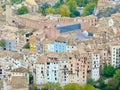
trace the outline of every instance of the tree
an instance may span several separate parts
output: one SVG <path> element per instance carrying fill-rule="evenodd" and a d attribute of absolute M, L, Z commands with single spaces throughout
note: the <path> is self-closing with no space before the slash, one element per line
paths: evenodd
<path fill-rule="evenodd" d="M 47 82 L 49 83 L 46 83 L 44 88 L 41 89 L 43 90 L 62 90 L 62 88 L 59 83 Z"/>
<path fill-rule="evenodd" d="M 107 85 L 105 89 L 106 90 L 117 90 L 119 85 L 119 81 L 113 78 L 114 79 L 109 80 Z"/>
<path fill-rule="evenodd" d="M 25 6 L 23 6 L 17 10 L 17 13 L 20 15 L 29 13 L 29 11 L 27 7 Z"/>
<path fill-rule="evenodd" d="M 18 4 L 22 2 L 24 0 L 11 0 L 12 4 Z"/>
<path fill-rule="evenodd" d="M 69 6 L 63 5 L 61 7 L 60 5 L 59 12 L 61 15 L 62 16 L 70 16 L 70 11 L 68 7 Z"/>
<path fill-rule="evenodd" d="M 41 6 L 42 14 L 44 14 L 45 16 L 45 13 L 46 15 L 45 10 L 50 7 L 50 4 L 46 3 Z"/>
<path fill-rule="evenodd" d="M 28 49 L 30 49 L 30 44 L 28 43 L 27 42 L 23 48 Z"/>
<path fill-rule="evenodd" d="M 76 0 L 78 6 L 83 7 L 87 4 L 87 0 Z"/>
<path fill-rule="evenodd" d="M 33 76 L 30 72 L 29 75 L 29 84 L 33 84 Z"/>
<path fill-rule="evenodd" d="M 55 14 L 55 9 L 52 7 L 50 7 L 45 10 L 46 14 Z"/>
<path fill-rule="evenodd" d="M 103 69 L 103 73 L 105 77 L 112 77 L 115 72 L 115 70 L 113 66 L 109 65 L 105 65 Z"/>
<path fill-rule="evenodd" d="M 0 47 L 5 47 L 5 41 L 6 40 L 2 39 L 0 41 Z"/>
<path fill-rule="evenodd" d="M 92 79 L 88 79 L 87 82 L 87 84 L 94 86 L 96 85 L 96 82 Z"/>
<path fill-rule="evenodd" d="M 84 90 L 84 87 L 79 85 L 80 84 L 75 83 L 71 83 L 69 84 L 68 84 L 64 86 L 64 90 Z"/>
<path fill-rule="evenodd" d="M 114 75 L 114 78 L 118 80 L 119 80 L 120 83 L 120 69 L 116 70 L 116 71 Z"/>
<path fill-rule="evenodd" d="M 84 90 L 100 90 L 90 85 L 86 85 L 84 88 Z M 81 89 L 80 88 L 80 90 L 81 90 Z"/>
<path fill-rule="evenodd" d="M 34 90 L 38 90 L 37 86 L 34 86 Z"/>
<path fill-rule="evenodd" d="M 80 12 L 79 11 L 75 11 L 74 13 L 75 17 L 80 16 Z"/>
<path fill-rule="evenodd" d="M 90 3 L 85 6 L 83 11 L 84 15 L 91 15 L 93 12 L 96 5 L 94 4 L 96 3 Z"/>
<path fill-rule="evenodd" d="M 71 12 L 72 12 L 76 11 L 77 5 L 76 0 L 70 0 L 67 2 L 67 6 L 68 5 Z"/>
<path fill-rule="evenodd" d="M 104 89 L 106 85 L 105 86 L 104 78 L 100 78 L 97 82 L 97 83 L 96 87 L 101 89 L 102 90 Z"/>

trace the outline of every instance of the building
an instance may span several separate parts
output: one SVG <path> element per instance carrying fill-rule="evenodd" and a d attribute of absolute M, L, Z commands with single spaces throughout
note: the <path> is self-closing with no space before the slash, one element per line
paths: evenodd
<path fill-rule="evenodd" d="M 98 53 L 93 53 L 92 56 L 92 65 L 91 76 L 93 80 L 97 81 L 100 77 L 100 54 Z"/>
<path fill-rule="evenodd" d="M 14 51 L 12 52 L 16 51 L 17 42 L 17 38 L 16 37 L 11 35 L 11 38 L 10 36 L 6 38 L 8 39 L 5 40 L 5 50 L 12 51 Z"/>
<path fill-rule="evenodd" d="M 27 69 L 23 68 L 17 68 L 11 71 L 11 82 L 12 90 L 29 90 L 29 74 L 27 73 Z"/>
<path fill-rule="evenodd" d="M 7 0 L 6 7 L 6 24 L 8 25 L 12 25 L 12 14 L 11 1 L 9 0 Z"/>
<path fill-rule="evenodd" d="M 59 31 L 60 29 L 60 33 L 72 32 L 73 31 L 80 30 L 81 28 L 81 24 L 71 24 L 73 25 L 61 26 L 57 25 L 56 27 Z"/>
<path fill-rule="evenodd" d="M 32 12 L 37 12 L 39 8 L 38 4 L 34 1 L 36 0 L 25 0 L 25 5 L 28 7 L 29 11 L 29 12 L 34 13 Z"/>
<path fill-rule="evenodd" d="M 54 52 L 66 52 L 67 40 L 66 39 L 62 37 L 58 37 L 54 42 Z"/>
<path fill-rule="evenodd" d="M 36 37 L 32 36 L 29 41 L 30 47 L 30 52 L 33 53 L 37 53 L 37 44 Z"/>
<path fill-rule="evenodd" d="M 113 45 L 115 46 L 111 46 L 111 65 L 115 68 L 116 68 L 120 67 L 120 62 L 119 64 L 120 60 L 120 46 L 118 45 Z"/>

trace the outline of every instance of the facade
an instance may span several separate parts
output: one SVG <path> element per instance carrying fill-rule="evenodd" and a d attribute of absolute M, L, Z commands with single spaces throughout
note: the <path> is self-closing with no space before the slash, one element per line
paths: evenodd
<path fill-rule="evenodd" d="M 5 49 L 9 51 L 14 51 L 12 52 L 16 51 L 16 47 L 17 43 L 16 39 L 11 40 L 7 39 L 9 40 L 5 40 Z"/>
<path fill-rule="evenodd" d="M 11 76 L 11 82 L 12 90 L 29 90 L 29 86 L 28 88 L 29 84 L 29 76 L 26 69 L 24 68 L 17 68 L 13 70 L 12 69 Z"/>
<path fill-rule="evenodd" d="M 92 71 L 91 72 L 92 76 L 91 76 L 93 80 L 97 81 L 100 77 L 100 55 L 97 53 L 93 53 L 92 56 Z"/>
<path fill-rule="evenodd" d="M 34 13 L 32 12 L 37 12 L 39 8 L 37 2 L 36 4 L 35 0 L 26 0 L 25 2 L 27 3 L 25 3 L 29 10 L 29 12 Z"/>
<path fill-rule="evenodd" d="M 115 68 L 116 68 L 120 67 L 120 62 L 119 64 L 120 56 L 120 46 L 118 45 L 114 46 L 111 46 L 111 65 Z"/>
<path fill-rule="evenodd" d="M 31 37 L 29 41 L 30 45 L 30 52 L 33 53 L 37 53 L 37 42 L 36 37 Z"/>
<path fill-rule="evenodd" d="M 8 25 L 12 25 L 12 10 L 10 0 L 7 0 L 6 9 L 6 24 Z"/>

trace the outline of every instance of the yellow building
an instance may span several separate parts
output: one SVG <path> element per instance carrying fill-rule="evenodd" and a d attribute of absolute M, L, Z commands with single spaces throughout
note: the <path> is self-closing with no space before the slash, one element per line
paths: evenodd
<path fill-rule="evenodd" d="M 30 46 L 30 52 L 33 53 L 37 53 L 37 41 L 35 36 L 31 36 L 29 40 Z"/>

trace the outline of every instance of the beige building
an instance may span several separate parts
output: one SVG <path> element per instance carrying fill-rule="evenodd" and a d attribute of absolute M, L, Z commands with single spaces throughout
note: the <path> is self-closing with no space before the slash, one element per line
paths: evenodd
<path fill-rule="evenodd" d="M 24 4 L 28 7 L 29 11 L 29 12 L 33 13 L 38 11 L 39 7 L 37 3 L 36 4 L 35 0 L 25 0 L 25 3 Z"/>
<path fill-rule="evenodd" d="M 27 69 L 23 68 L 19 68 L 12 70 L 11 77 L 11 82 L 12 90 L 29 90 L 29 76 L 27 72 Z"/>

